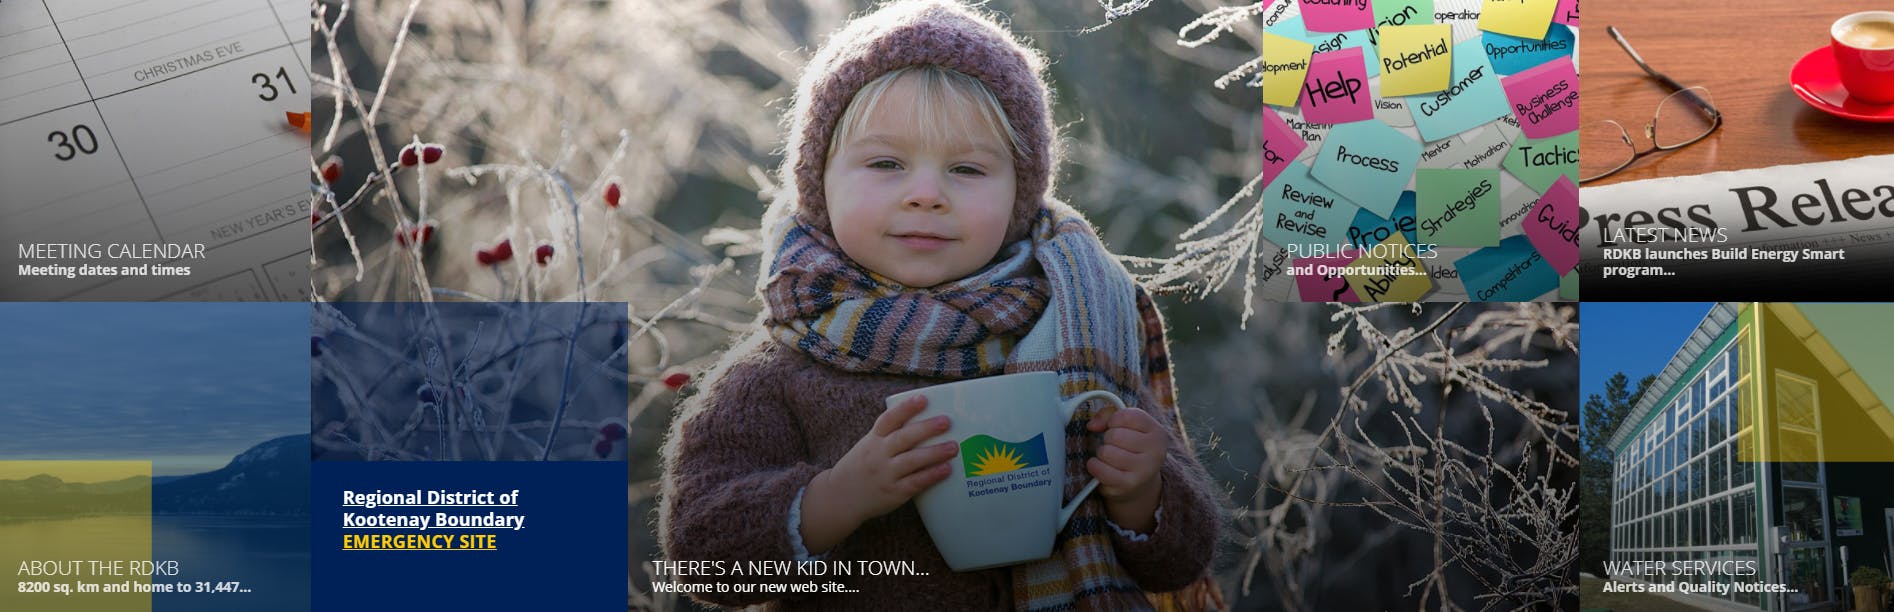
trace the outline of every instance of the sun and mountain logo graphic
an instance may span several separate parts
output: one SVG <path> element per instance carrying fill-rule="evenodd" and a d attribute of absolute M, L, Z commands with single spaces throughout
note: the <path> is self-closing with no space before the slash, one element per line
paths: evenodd
<path fill-rule="evenodd" d="M 1009 442 L 984 434 L 973 435 L 961 443 L 961 452 L 966 476 L 970 478 L 995 475 L 1033 467 L 1045 466 L 1048 462 L 1044 440 L 1045 434 L 1041 433 L 1024 442 Z"/>

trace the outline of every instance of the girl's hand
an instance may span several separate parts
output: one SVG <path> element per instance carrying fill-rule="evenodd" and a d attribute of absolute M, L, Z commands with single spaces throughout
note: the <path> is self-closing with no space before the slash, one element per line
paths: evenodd
<path fill-rule="evenodd" d="M 802 527 L 806 547 L 813 552 L 825 551 L 842 540 L 863 522 L 892 511 L 928 488 L 944 480 L 951 472 L 950 460 L 957 454 L 957 445 L 951 441 L 920 447 L 919 442 L 946 432 L 949 427 L 948 416 L 939 416 L 919 421 L 911 420 L 926 407 L 926 397 L 915 396 L 881 414 L 871 429 L 833 467 L 818 474 L 804 492 Z"/>
<path fill-rule="evenodd" d="M 1160 473 L 1167 456 L 1169 434 L 1146 412 L 1132 407 L 1091 419 L 1087 425 L 1088 431 L 1103 432 L 1103 441 L 1093 458 L 1087 461 L 1087 471 L 1099 481 L 1099 493 L 1106 501 L 1108 514 L 1113 522 L 1126 529 L 1147 534 L 1155 525 L 1155 517 L 1162 481 Z"/>

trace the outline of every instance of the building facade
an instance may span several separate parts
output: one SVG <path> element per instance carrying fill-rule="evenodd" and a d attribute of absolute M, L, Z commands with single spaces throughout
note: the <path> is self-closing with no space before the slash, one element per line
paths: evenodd
<path fill-rule="evenodd" d="M 1848 572 L 1865 565 L 1888 569 L 1894 545 L 1894 416 L 1879 398 L 1894 395 L 1894 326 L 1883 323 L 1894 311 L 1886 305 L 1724 303 L 1715 305 L 1669 362 L 1611 439 L 1613 453 L 1612 562 L 1743 561 L 1760 571 L 1756 576 L 1672 576 L 1681 582 L 1781 583 L 1791 592 L 1775 594 L 1744 592 L 1687 595 L 1702 602 L 1787 611 L 1839 608 Z"/>

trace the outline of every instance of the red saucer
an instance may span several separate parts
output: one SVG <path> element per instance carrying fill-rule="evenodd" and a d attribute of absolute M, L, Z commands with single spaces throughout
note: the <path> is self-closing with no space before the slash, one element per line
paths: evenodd
<path fill-rule="evenodd" d="M 1790 75 L 1792 89 L 1803 100 L 1815 108 L 1829 114 L 1848 119 L 1872 122 L 1894 122 L 1894 104 L 1881 105 L 1872 104 L 1851 98 L 1840 80 L 1831 47 L 1825 45 L 1808 53 L 1795 64 Z"/>

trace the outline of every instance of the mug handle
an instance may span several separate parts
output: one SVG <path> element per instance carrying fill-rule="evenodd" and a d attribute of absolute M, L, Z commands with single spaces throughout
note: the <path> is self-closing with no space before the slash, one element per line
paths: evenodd
<path fill-rule="evenodd" d="M 1070 420 L 1079 406 L 1092 399 L 1107 399 L 1119 409 L 1128 409 L 1126 403 L 1112 392 L 1101 390 L 1095 390 L 1079 394 L 1061 404 L 1062 422 Z M 1098 487 L 1097 478 L 1091 478 L 1071 500 L 1060 509 L 1057 525 L 1059 529 L 1063 529 L 1084 499 Z"/>

